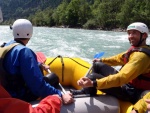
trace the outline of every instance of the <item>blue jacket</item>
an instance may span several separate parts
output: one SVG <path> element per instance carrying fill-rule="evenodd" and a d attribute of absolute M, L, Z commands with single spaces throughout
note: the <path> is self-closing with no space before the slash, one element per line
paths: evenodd
<path fill-rule="evenodd" d="M 18 75 L 18 76 L 22 76 L 24 84 L 31 90 L 33 94 L 39 97 L 45 97 L 49 95 L 55 94 L 59 94 L 57 95 L 62 96 L 60 90 L 58 90 L 53 87 L 49 84 L 44 81 L 42 72 L 40 70 L 35 53 L 32 50 L 21 44 L 19 44 L 10 50 L 6 55 L 4 61 L 4 67 L 9 74 L 9 76 Z M 24 88 L 20 91 L 19 95 L 16 94 L 19 94 L 14 91 L 8 91 L 11 95 L 13 97 L 17 98 L 21 98 Z M 7 46 L 11 44 L 16 43 L 17 42 L 13 40 L 11 41 L 4 46 Z"/>

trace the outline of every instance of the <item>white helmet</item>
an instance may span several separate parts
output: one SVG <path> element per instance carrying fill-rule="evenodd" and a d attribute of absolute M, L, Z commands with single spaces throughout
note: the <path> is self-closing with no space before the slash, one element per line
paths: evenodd
<path fill-rule="evenodd" d="M 147 25 L 143 23 L 139 22 L 136 22 L 131 24 L 127 27 L 127 31 L 130 30 L 137 30 L 142 33 L 147 33 L 147 37 L 149 32 Z"/>
<path fill-rule="evenodd" d="M 29 20 L 25 19 L 17 19 L 13 24 L 12 28 L 13 30 L 13 34 L 14 38 L 31 38 L 33 33 L 33 28 L 32 24 Z"/>

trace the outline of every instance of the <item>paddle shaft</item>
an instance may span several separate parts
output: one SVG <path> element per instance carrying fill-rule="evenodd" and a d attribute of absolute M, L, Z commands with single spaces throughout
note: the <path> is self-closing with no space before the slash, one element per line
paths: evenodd
<path fill-rule="evenodd" d="M 93 66 L 92 64 L 88 71 L 85 75 L 84 77 L 86 77 L 90 72 L 93 67 Z"/>
<path fill-rule="evenodd" d="M 67 94 L 67 93 L 61 84 L 59 83 L 60 88 L 61 88 L 63 93 L 66 94 Z M 51 73 L 50 69 L 48 69 L 48 73 Z"/>
<path fill-rule="evenodd" d="M 39 62 L 44 63 L 46 61 L 46 57 L 45 56 L 42 52 L 38 52 L 36 53 L 37 57 L 37 58 Z M 67 93 L 60 83 L 59 84 L 60 88 L 61 88 L 63 93 L 66 94 L 67 94 Z M 47 70 L 49 74 L 51 73 L 50 69 Z"/>
<path fill-rule="evenodd" d="M 101 52 L 97 54 L 93 57 L 95 58 L 99 58 L 103 56 L 104 54 L 104 52 Z M 84 77 L 86 77 L 90 72 L 93 67 L 93 64 L 92 64 L 88 71 L 85 75 Z"/>

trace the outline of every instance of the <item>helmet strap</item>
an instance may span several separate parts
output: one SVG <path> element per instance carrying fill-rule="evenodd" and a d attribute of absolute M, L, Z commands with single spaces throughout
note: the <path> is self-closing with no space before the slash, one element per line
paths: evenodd
<path fill-rule="evenodd" d="M 142 42 L 146 39 L 142 39 L 142 37 L 144 33 L 141 33 L 140 35 L 140 39 L 138 44 L 137 45 L 137 46 L 141 46 L 139 45 L 143 43 Z"/>

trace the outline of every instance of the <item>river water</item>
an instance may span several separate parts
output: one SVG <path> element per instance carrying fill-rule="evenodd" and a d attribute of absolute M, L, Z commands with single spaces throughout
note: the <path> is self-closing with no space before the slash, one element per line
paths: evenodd
<path fill-rule="evenodd" d="M 126 32 L 103 31 L 101 30 L 90 30 L 78 29 L 62 28 L 58 28 L 40 27 L 34 27 L 34 30 L 33 35 L 30 41 L 27 45 L 30 48 L 35 52 L 40 51 L 44 53 L 47 57 L 55 57 L 59 55 L 60 55 L 64 57 L 78 57 L 90 63 L 92 62 L 93 56 L 97 53 L 101 52 L 105 52 L 104 56 L 102 57 L 108 57 L 119 53 L 124 51 L 128 49 L 130 45 L 129 44 Z M 13 39 L 12 30 L 9 29 L 9 26 L 0 26 L 0 44 L 4 42 L 6 42 L 12 39 Z M 148 43 L 146 44 L 150 44 L 150 40 L 148 37 Z"/>

